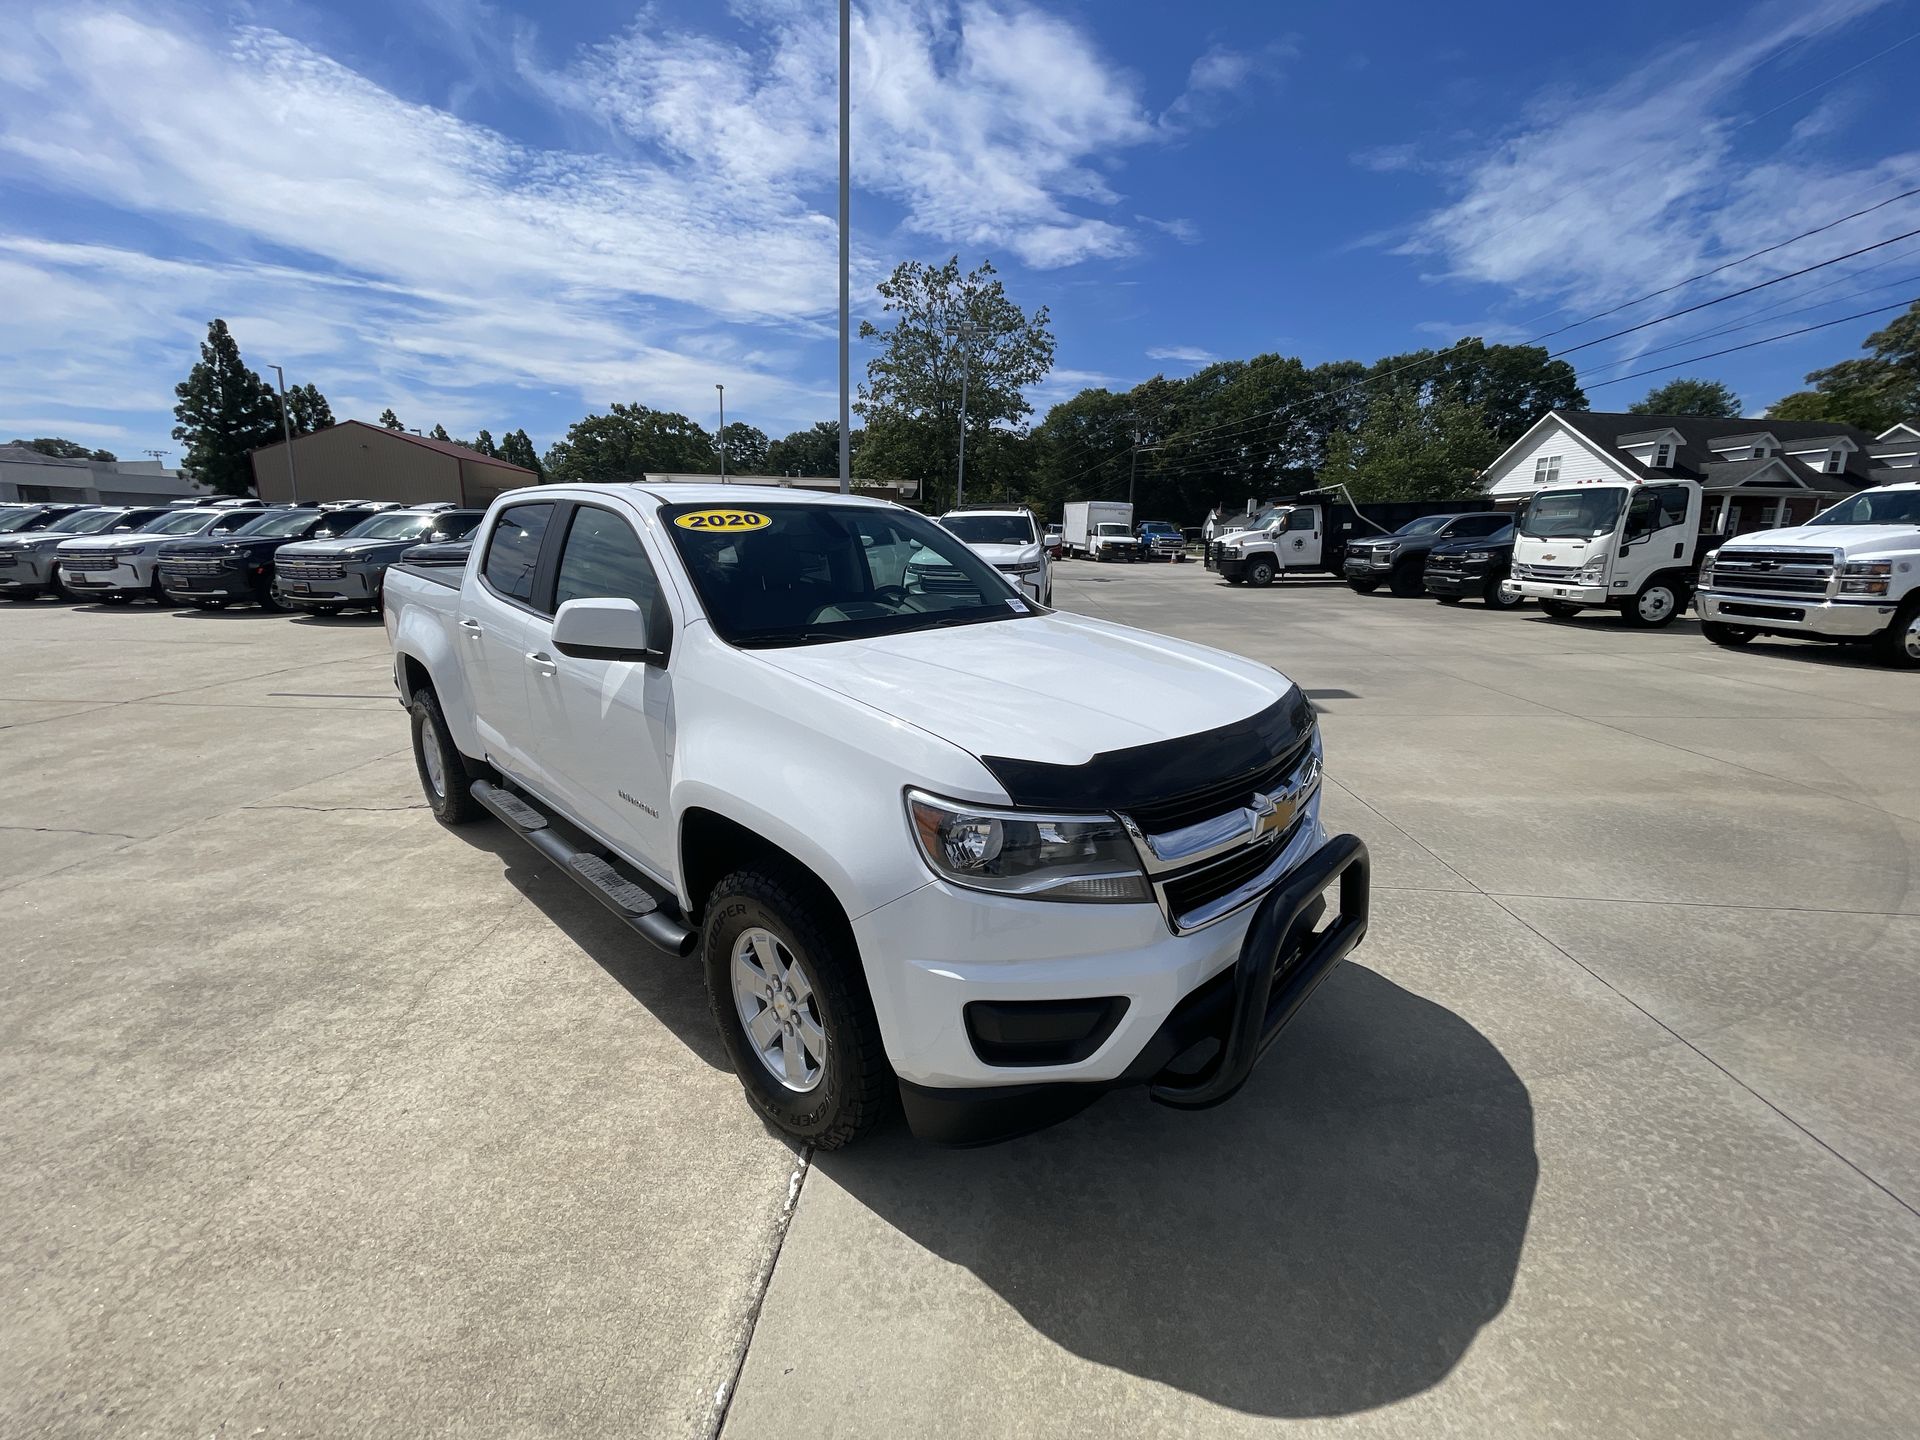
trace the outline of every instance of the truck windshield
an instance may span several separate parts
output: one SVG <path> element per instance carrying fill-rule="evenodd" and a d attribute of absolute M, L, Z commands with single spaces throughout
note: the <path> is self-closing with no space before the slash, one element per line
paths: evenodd
<path fill-rule="evenodd" d="M 893 508 L 788 502 L 746 506 L 664 506 L 660 514 L 717 633 L 731 644 L 747 648 L 815 644 L 962 624 L 1007 621 L 1037 612 L 955 535 L 920 516 Z"/>
<path fill-rule="evenodd" d="M 1856 495 L 1818 514 L 1807 523 L 1812 526 L 1852 525 L 1920 526 L 1920 489 L 1870 490 Z"/>
<path fill-rule="evenodd" d="M 1096 534 L 1105 537 L 1130 537 L 1130 531 L 1126 525 L 1118 523 L 1103 523 L 1096 526 Z"/>
<path fill-rule="evenodd" d="M 1609 533 L 1616 527 L 1627 493 L 1624 488 L 1607 487 L 1544 492 L 1533 496 L 1517 527 L 1519 535 L 1542 539 L 1591 538 Z"/>
<path fill-rule="evenodd" d="M 222 512 L 211 510 L 184 510 L 167 513 L 140 527 L 138 533 L 177 535 L 197 533 L 209 523 L 220 516 Z"/>
<path fill-rule="evenodd" d="M 381 513 L 350 530 L 342 538 L 388 540 L 423 537 L 431 530 L 433 517 L 429 515 L 402 513 Z"/>
<path fill-rule="evenodd" d="M 232 534 L 236 537 L 245 536 L 275 538 L 282 538 L 301 534 L 322 512 L 314 510 L 270 512 L 237 528 Z"/>
<path fill-rule="evenodd" d="M 1436 533 L 1455 517 L 1449 513 L 1418 518 L 1408 522 L 1393 533 L 1400 536 L 1418 536 Z"/>
<path fill-rule="evenodd" d="M 965 542 L 975 544 L 1028 545 L 1035 543 L 1032 523 L 1027 517 L 1019 515 L 957 514 L 944 517 L 940 522 L 945 528 Z"/>
<path fill-rule="evenodd" d="M 107 530 L 126 513 L 118 510 L 97 510 L 72 513 L 44 528 L 49 533 L 88 534 Z"/>

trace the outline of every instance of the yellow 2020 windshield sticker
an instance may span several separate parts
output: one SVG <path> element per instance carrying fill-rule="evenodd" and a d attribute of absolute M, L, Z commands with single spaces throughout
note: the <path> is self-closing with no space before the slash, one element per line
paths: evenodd
<path fill-rule="evenodd" d="M 710 509 L 685 513 L 675 517 L 673 523 L 680 528 L 707 532 L 736 533 L 767 528 L 771 523 L 770 517 L 760 512 L 737 509 Z"/>

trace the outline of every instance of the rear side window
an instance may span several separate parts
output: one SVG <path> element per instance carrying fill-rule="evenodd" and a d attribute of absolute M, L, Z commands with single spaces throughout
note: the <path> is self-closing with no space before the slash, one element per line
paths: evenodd
<path fill-rule="evenodd" d="M 488 584 L 503 595 L 528 603 L 532 602 L 535 573 L 544 536 L 551 517 L 552 503 L 544 502 L 513 507 L 503 511 L 495 523 L 489 541 L 483 573 Z"/>
<path fill-rule="evenodd" d="M 1485 536 L 1505 527 L 1509 523 L 1505 516 L 1475 516 L 1461 519 L 1450 526 L 1447 533 L 1451 538 L 1465 538 Z"/>
<path fill-rule="evenodd" d="M 617 514 L 584 505 L 575 512 L 559 563 L 554 607 L 576 598 L 623 598 L 635 600 L 651 625 L 659 602 L 658 580 L 632 529 Z"/>

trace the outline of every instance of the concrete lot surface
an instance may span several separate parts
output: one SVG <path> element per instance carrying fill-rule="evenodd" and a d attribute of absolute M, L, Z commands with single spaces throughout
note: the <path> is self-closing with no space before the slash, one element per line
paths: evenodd
<path fill-rule="evenodd" d="M 1911 1436 L 1920 1383 L 1920 678 L 1784 642 L 1718 652 L 1686 621 L 1663 634 L 1355 595 L 1331 583 L 1230 590 L 1195 568 L 1069 565 L 1057 572 L 1065 606 L 1223 646 L 1282 666 L 1316 696 L 1328 740 L 1330 823 L 1363 835 L 1375 855 L 1374 931 L 1233 1103 L 1196 1116 L 1112 1096 L 1064 1127 L 984 1152 L 934 1151 L 892 1128 L 850 1154 L 798 1155 L 752 1119 L 720 1052 L 694 965 L 656 958 L 498 826 L 443 831 L 422 807 L 373 620 L 0 605 L 0 909 L 8 941 L 0 1009 L 0 1435 L 1155 1436 Z"/>

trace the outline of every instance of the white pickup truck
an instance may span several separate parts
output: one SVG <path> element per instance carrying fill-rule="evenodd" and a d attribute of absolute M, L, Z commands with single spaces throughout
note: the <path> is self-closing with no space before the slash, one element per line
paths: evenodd
<path fill-rule="evenodd" d="M 445 824 L 496 816 L 660 949 L 700 956 L 713 1014 L 749 1100 L 777 1128 L 824 1148 L 851 1142 L 900 1100 L 916 1134 L 951 1143 L 983 1143 L 1051 1124 L 1119 1085 L 1144 1084 L 1163 1103 L 1200 1108 L 1231 1096 L 1311 992 L 1366 933 L 1370 864 L 1360 840 L 1325 834 L 1319 816 L 1322 746 L 1313 709 L 1299 688 L 1271 667 L 1202 646 L 1039 607 L 948 531 L 894 504 L 765 487 L 625 484 L 516 490 L 493 502 L 464 570 L 396 564 L 387 575 L 386 623 L 425 795 Z M 939 558 L 937 588 L 916 583 L 927 551 Z"/>
<path fill-rule="evenodd" d="M 1920 482 L 1904 482 L 1863 491 L 1825 510 L 1801 527 L 1740 535 L 1726 542 L 1703 566 L 1695 601 L 1705 637 L 1721 646 L 1740 646 L 1763 634 L 1874 645 L 1886 662 L 1906 668 L 1920 667 Z"/>

